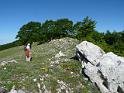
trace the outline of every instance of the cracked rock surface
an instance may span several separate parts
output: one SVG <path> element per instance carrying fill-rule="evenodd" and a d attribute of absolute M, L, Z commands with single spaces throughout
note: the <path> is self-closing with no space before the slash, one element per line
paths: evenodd
<path fill-rule="evenodd" d="M 83 42 L 77 45 L 76 48 L 76 55 L 79 60 L 80 62 L 81 60 L 81 62 L 83 66 L 82 66 L 84 70 L 84 72 L 89 78 L 92 82 L 96 84 L 102 93 L 124 93 L 124 58 L 116 55 L 113 53 L 112 52 L 106 53 L 99 47 L 95 45 L 92 43 L 85 41 L 83 41 Z"/>

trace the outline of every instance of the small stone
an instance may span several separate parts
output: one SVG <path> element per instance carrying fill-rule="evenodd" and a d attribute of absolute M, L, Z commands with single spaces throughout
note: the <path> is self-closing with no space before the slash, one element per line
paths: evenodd
<path fill-rule="evenodd" d="M 6 70 L 6 67 L 2 68 L 5 70 Z"/>
<path fill-rule="evenodd" d="M 19 93 L 25 93 L 23 90 L 19 89 L 18 92 Z"/>
<path fill-rule="evenodd" d="M 34 82 L 38 81 L 36 80 L 38 79 L 33 79 Z"/>
<path fill-rule="evenodd" d="M 88 78 L 84 78 L 85 81 L 88 81 Z"/>
<path fill-rule="evenodd" d="M 72 75 L 74 72 L 71 72 Z"/>
<path fill-rule="evenodd" d="M 41 78 L 40 77 L 40 81 L 43 81 L 45 79 Z"/>

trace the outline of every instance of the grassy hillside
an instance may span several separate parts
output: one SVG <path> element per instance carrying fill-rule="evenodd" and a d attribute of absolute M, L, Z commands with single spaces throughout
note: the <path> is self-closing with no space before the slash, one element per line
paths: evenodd
<path fill-rule="evenodd" d="M 79 42 L 79 41 L 74 39 L 68 38 L 64 38 L 62 39 L 58 39 L 50 41 L 52 42 L 41 44 L 42 45 L 33 44 L 32 49 L 32 54 L 33 60 L 30 62 L 26 62 L 25 59 L 23 46 L 16 47 L 1 51 L 0 52 L 0 87 L 4 87 L 9 90 L 10 90 L 14 85 L 17 90 L 19 89 L 23 89 L 26 93 L 99 93 L 99 92 L 96 87 L 92 85 L 89 81 L 85 80 L 82 74 L 81 73 L 81 64 L 79 61 L 72 59 L 71 59 L 75 54 L 75 47 Z M 64 55 L 59 55 L 59 53 L 63 54 Z"/>

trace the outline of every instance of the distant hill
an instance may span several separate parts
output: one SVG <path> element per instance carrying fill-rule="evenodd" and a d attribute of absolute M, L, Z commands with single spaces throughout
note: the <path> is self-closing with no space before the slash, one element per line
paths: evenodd
<path fill-rule="evenodd" d="M 1 45 L 0 46 L 0 51 L 3 50 L 7 49 L 21 45 L 19 42 L 19 40 L 15 40 L 17 41 L 13 41 L 13 42 Z"/>

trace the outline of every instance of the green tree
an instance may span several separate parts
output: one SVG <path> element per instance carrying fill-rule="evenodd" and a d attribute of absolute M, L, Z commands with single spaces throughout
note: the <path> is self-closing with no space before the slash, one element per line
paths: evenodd
<path fill-rule="evenodd" d="M 41 29 L 42 27 L 42 32 L 41 30 L 40 35 L 43 37 L 41 38 L 46 40 L 44 41 L 48 41 L 51 40 L 55 38 L 54 33 L 56 28 L 55 21 L 51 20 L 48 20 L 43 23 Z"/>
<path fill-rule="evenodd" d="M 39 37 L 39 33 L 41 30 L 41 23 L 39 22 L 30 22 L 26 24 L 21 27 L 16 37 L 17 38 L 23 43 L 21 44 L 25 44 L 29 42 L 31 42 L 29 43 L 36 42 L 37 41 Z"/>
<path fill-rule="evenodd" d="M 46 41 L 47 41 L 57 38 L 65 37 L 71 35 L 72 28 L 73 26 L 73 22 L 68 19 L 60 19 L 56 21 L 50 20 L 45 21 L 42 25 L 42 29 L 41 36 L 44 36 L 42 37 L 46 39 Z"/>
<path fill-rule="evenodd" d="M 95 20 L 93 20 L 87 16 L 87 17 L 84 18 L 82 22 L 78 22 L 74 25 L 73 30 L 77 32 L 77 36 L 80 40 L 80 38 L 83 39 L 81 38 L 86 38 L 88 34 L 89 34 L 94 31 L 95 31 L 96 25 L 96 24 Z"/>
<path fill-rule="evenodd" d="M 64 19 L 60 19 L 56 21 L 56 30 L 55 28 L 56 37 L 59 38 L 69 36 L 72 34 L 73 22 L 70 20 L 66 18 Z"/>
<path fill-rule="evenodd" d="M 96 32 L 98 31 L 93 31 L 92 34 L 92 36 L 91 36 L 95 43 L 96 42 L 103 42 L 104 40 L 104 33 Z"/>
<path fill-rule="evenodd" d="M 105 37 L 104 38 L 107 44 L 112 45 L 113 45 L 115 37 L 113 35 L 108 29 L 106 33 L 105 32 Z"/>

